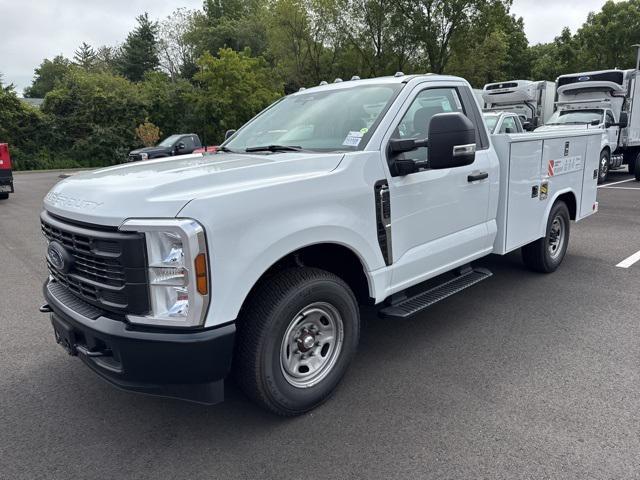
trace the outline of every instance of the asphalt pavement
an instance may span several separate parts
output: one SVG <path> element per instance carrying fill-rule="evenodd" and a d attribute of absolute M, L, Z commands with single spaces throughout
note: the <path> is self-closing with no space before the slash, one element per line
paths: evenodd
<path fill-rule="evenodd" d="M 481 263 L 494 272 L 494 277 L 438 304 L 409 321 L 380 320 L 371 310 L 362 314 L 365 324 L 358 356 L 332 399 L 311 413 L 294 419 L 277 418 L 255 407 L 231 384 L 224 404 L 208 407 L 122 392 L 107 384 L 55 344 L 48 317 L 37 311 L 42 301 L 41 286 L 46 276 L 38 216 L 45 193 L 59 180 L 58 173 L 15 174 L 15 195 L 0 204 L 0 479 L 206 478 L 211 479 L 478 479 L 623 479 L 640 477 L 640 261 L 626 269 L 615 266 L 640 250 L 640 186 L 626 173 L 613 172 L 607 186 L 599 189 L 600 213 L 573 226 L 568 256 L 556 274 L 540 275 L 524 270 L 518 254 L 490 257 Z"/>

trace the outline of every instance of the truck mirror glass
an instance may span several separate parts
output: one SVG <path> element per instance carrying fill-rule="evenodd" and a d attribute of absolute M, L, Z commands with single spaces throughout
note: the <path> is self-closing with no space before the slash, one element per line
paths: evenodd
<path fill-rule="evenodd" d="M 476 142 L 476 130 L 469 118 L 459 112 L 435 114 L 432 118 L 429 125 L 429 165 L 431 169 L 453 168 L 472 164 L 475 160 Z"/>

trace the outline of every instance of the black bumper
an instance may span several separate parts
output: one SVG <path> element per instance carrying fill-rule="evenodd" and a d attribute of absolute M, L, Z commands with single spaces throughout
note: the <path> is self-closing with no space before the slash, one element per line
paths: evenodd
<path fill-rule="evenodd" d="M 81 315 L 72 308 L 77 306 L 75 299 L 55 296 L 47 281 L 44 288 L 44 294 L 48 304 L 56 338 L 70 354 L 79 356 L 92 370 L 111 383 L 123 389 L 136 392 L 180 399 L 209 405 L 221 402 L 224 398 L 224 379 L 230 370 L 235 332 L 235 324 L 230 324 L 212 329 L 184 332 L 172 330 L 143 329 L 135 327 L 123 321 L 101 316 L 94 319 Z"/>
<path fill-rule="evenodd" d="M 12 170 L 0 170 L 0 193 L 14 193 Z"/>

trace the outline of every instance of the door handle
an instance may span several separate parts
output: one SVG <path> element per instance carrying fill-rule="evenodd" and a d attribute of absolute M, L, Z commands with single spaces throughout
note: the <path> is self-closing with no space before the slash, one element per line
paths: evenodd
<path fill-rule="evenodd" d="M 480 173 L 468 175 L 467 179 L 469 183 L 470 182 L 478 181 L 483 180 L 488 178 L 489 176 L 488 172 L 480 172 Z"/>

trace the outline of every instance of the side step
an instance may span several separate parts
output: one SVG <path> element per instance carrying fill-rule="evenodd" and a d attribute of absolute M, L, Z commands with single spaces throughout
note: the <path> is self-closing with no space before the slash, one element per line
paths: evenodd
<path fill-rule="evenodd" d="M 482 281 L 492 276 L 492 272 L 483 268 L 474 268 L 465 270 L 458 276 L 441 284 L 380 310 L 379 315 L 386 318 L 406 318 L 418 313 L 430 306 Z"/>

